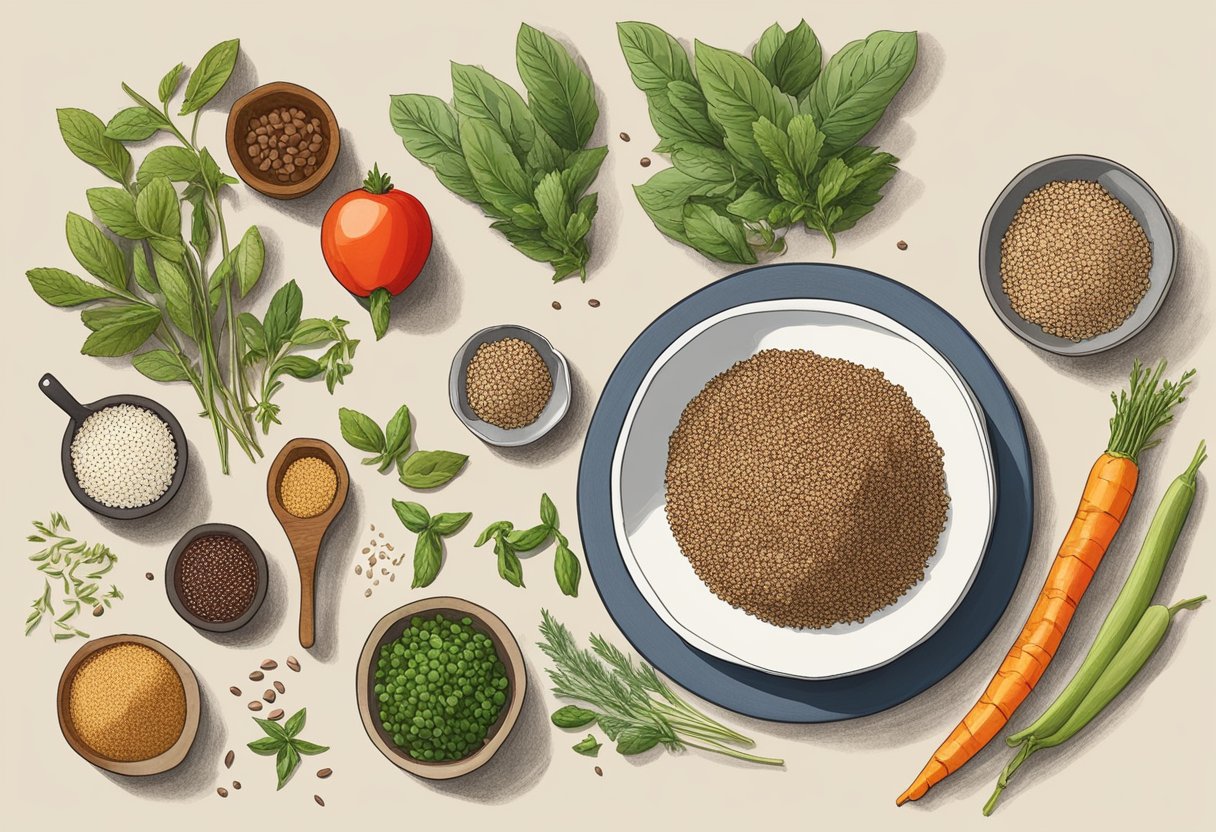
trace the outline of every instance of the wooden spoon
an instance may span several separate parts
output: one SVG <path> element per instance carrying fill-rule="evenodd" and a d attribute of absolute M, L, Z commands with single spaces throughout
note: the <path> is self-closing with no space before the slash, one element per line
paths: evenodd
<path fill-rule="evenodd" d="M 344 506 L 348 495 L 349 477 L 344 461 L 331 445 L 321 440 L 306 438 L 298 438 L 286 443 L 271 465 L 267 481 L 267 496 L 271 508 L 287 535 L 297 562 L 301 586 L 299 633 L 300 645 L 305 648 L 311 648 L 315 641 L 315 575 L 320 549 L 326 533 Z M 331 503 L 325 511 L 313 517 L 303 518 L 293 515 L 282 503 L 280 491 L 283 476 L 287 468 L 294 462 L 305 457 L 319 458 L 329 464 L 337 474 L 337 490 Z"/>

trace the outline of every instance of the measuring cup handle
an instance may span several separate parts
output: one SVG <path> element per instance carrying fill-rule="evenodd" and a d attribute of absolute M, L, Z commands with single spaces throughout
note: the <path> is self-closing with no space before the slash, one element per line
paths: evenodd
<path fill-rule="evenodd" d="M 76 400 L 66 388 L 51 373 L 45 373 L 39 381 L 39 389 L 77 424 L 83 423 L 93 412 Z"/>

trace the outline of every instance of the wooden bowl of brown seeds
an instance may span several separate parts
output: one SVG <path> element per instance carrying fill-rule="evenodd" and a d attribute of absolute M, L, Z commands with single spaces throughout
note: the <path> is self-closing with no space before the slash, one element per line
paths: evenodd
<path fill-rule="evenodd" d="M 226 141 L 230 160 L 241 179 L 252 188 L 268 196 L 279 199 L 292 199 L 306 195 L 318 187 L 333 169 L 341 146 L 339 126 L 332 110 L 323 98 L 306 88 L 286 82 L 274 82 L 256 88 L 236 101 L 230 110 L 227 124 Z"/>

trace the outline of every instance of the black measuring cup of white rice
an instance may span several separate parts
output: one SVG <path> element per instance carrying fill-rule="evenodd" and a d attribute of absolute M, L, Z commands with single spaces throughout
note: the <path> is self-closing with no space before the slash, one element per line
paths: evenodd
<path fill-rule="evenodd" d="M 83 405 L 52 375 L 47 372 L 39 380 L 39 389 L 68 415 L 69 421 L 61 444 L 61 462 L 65 482 L 76 500 L 92 512 L 114 519 L 133 519 L 147 516 L 163 508 L 176 495 L 184 479 L 188 462 L 188 448 L 183 430 L 174 415 L 160 403 L 140 396 L 127 394 L 108 397 Z M 80 457 L 81 467 L 78 471 L 76 457 Z"/>

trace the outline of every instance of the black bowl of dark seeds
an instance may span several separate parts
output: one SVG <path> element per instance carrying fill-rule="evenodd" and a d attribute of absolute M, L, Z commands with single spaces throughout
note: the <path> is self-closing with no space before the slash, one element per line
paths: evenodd
<path fill-rule="evenodd" d="M 212 632 L 230 632 L 245 626 L 256 614 L 264 600 L 268 582 L 268 569 L 265 555 L 254 539 L 242 529 L 228 524 L 204 524 L 188 531 L 174 547 L 167 561 L 165 577 L 166 589 L 170 602 L 181 617 L 196 628 Z"/>

